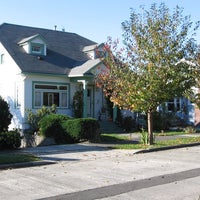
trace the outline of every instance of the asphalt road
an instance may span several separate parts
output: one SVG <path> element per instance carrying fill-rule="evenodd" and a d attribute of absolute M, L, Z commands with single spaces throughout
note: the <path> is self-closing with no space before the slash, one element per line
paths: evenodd
<path fill-rule="evenodd" d="M 35 148 L 30 148 L 25 151 L 36 154 L 45 160 L 55 164 L 5 170 L 0 170 L 0 199 L 18 200 L 37 199 L 57 199 L 89 200 L 95 199 L 112 200 L 131 199 L 142 200 L 146 199 L 179 200 L 199 200 L 200 196 L 200 146 L 154 152 L 146 154 L 134 154 L 136 151 L 124 150 L 112 150 L 100 147 L 96 147 L 88 145 L 64 145 L 58 146 Z"/>

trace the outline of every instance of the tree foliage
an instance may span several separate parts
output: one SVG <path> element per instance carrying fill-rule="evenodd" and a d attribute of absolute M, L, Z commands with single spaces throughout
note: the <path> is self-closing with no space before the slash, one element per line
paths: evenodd
<path fill-rule="evenodd" d="M 148 116 L 148 124 L 149 144 L 153 144 L 152 121 L 152 113 L 156 111 L 157 107 L 162 103 L 167 101 L 173 97 L 190 96 L 194 97 L 192 87 L 197 87 L 200 73 L 197 61 L 198 55 L 198 47 L 194 38 L 195 33 L 199 26 L 199 22 L 195 24 L 191 22 L 190 16 L 183 17 L 183 9 L 177 6 L 171 13 L 169 9 L 164 3 L 160 4 L 152 4 L 149 10 L 142 9 L 141 13 L 136 13 L 133 9 L 131 10 L 130 19 L 122 23 L 124 43 L 124 47 L 120 48 L 117 41 L 108 40 L 105 48 L 108 53 L 108 57 L 103 61 L 109 70 L 102 72 L 97 78 L 98 85 L 102 87 L 105 93 L 110 96 L 111 101 L 122 108 L 128 109 L 135 111 L 145 112 Z"/>

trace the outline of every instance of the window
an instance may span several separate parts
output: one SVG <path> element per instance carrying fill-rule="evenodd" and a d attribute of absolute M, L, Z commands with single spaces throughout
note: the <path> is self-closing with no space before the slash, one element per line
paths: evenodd
<path fill-rule="evenodd" d="M 22 91 L 22 87 L 21 89 L 20 85 L 21 87 L 20 83 L 16 82 L 15 85 L 15 108 L 19 108 L 21 105 L 20 98 L 21 100 L 22 93 L 21 95 Z"/>
<path fill-rule="evenodd" d="M 35 83 L 34 86 L 34 107 L 48 106 L 52 106 L 54 103 L 57 107 L 62 108 L 67 108 L 68 106 L 68 87 L 67 85 L 63 85 L 45 84 L 39 84 Z"/>
<path fill-rule="evenodd" d="M 36 54 L 44 55 L 44 44 L 35 43 L 31 43 L 31 53 Z"/>
<path fill-rule="evenodd" d="M 0 64 L 3 64 L 4 62 L 4 54 L 0 54 Z"/>
<path fill-rule="evenodd" d="M 170 112 L 174 112 L 181 111 L 181 102 L 180 104 L 181 99 L 179 98 L 175 98 L 170 100 L 167 102 L 167 110 Z"/>
<path fill-rule="evenodd" d="M 41 50 L 41 47 L 39 46 L 32 46 L 32 52 L 39 52 L 40 54 Z"/>

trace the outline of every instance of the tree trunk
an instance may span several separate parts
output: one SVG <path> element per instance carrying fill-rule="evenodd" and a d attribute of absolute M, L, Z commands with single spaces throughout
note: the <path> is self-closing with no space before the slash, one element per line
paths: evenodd
<path fill-rule="evenodd" d="M 148 144 L 151 145 L 152 145 L 154 141 L 153 136 L 153 124 L 152 111 L 148 111 L 147 115 L 148 123 Z"/>

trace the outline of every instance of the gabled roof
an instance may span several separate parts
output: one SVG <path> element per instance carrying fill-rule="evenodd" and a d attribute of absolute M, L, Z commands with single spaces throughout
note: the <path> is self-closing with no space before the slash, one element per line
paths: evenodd
<path fill-rule="evenodd" d="M 96 49 L 97 48 L 98 48 L 104 45 L 103 43 L 101 44 L 97 45 L 99 44 L 88 45 L 90 46 L 85 46 L 82 51 L 85 52 L 91 51 Z"/>
<path fill-rule="evenodd" d="M 18 42 L 19 45 L 22 44 L 26 43 L 38 37 L 42 38 L 41 37 L 39 34 L 38 34 L 25 38 Z M 42 40 L 44 40 L 43 37 Z"/>
<path fill-rule="evenodd" d="M 72 69 L 71 70 L 68 76 L 71 77 L 81 77 L 89 75 L 93 75 L 90 71 L 95 67 L 102 62 L 100 59 L 96 59 L 94 60 L 89 60 L 80 66 L 78 66 Z"/>
<path fill-rule="evenodd" d="M 53 74 L 66 75 L 75 67 L 80 66 L 85 63 L 89 60 L 88 56 L 82 51 L 85 46 L 96 45 L 96 43 L 75 33 L 44 29 L 4 23 L 5 24 L 0 25 L 0 41 L 4 46 L 15 61 L 18 65 L 23 73 L 30 73 Z M 38 35 L 42 37 L 48 45 L 47 51 L 47 55 L 38 59 L 38 55 L 27 54 L 23 48 L 19 44 L 19 43 L 32 39 Z"/>

